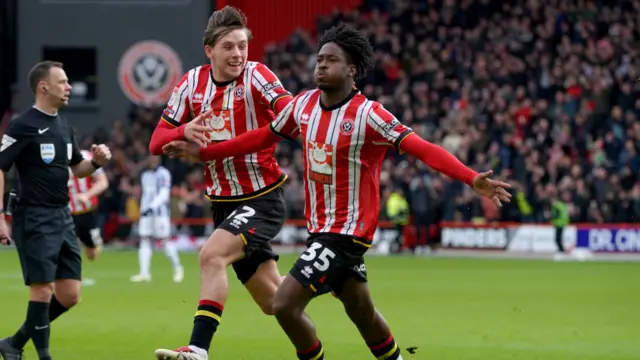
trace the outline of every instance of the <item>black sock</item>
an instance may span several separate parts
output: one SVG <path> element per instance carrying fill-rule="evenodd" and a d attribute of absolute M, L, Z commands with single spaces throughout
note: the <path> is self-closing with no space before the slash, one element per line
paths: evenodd
<path fill-rule="evenodd" d="M 565 251 L 563 243 L 563 239 L 562 235 L 563 229 L 561 228 L 556 228 L 555 240 L 556 242 L 557 248 L 560 253 L 564 253 Z"/>
<path fill-rule="evenodd" d="M 395 360 L 400 358 L 400 349 L 397 345 L 391 333 L 385 339 L 376 343 L 368 345 L 371 352 L 377 359 L 391 360 Z"/>
<path fill-rule="evenodd" d="M 324 360 L 324 352 L 322 344 L 318 339 L 315 345 L 309 349 L 301 350 L 297 350 L 297 356 L 299 360 Z"/>
<path fill-rule="evenodd" d="M 21 327 L 16 333 L 10 340 L 11 344 L 14 348 L 22 349 L 26 344 L 30 338 L 26 323 L 24 323 Z M 52 322 L 68 310 L 68 309 L 61 304 L 58 300 L 54 294 L 49 305 L 49 322 Z"/>
<path fill-rule="evenodd" d="M 194 320 L 194 324 L 192 332 L 191 339 L 189 344 L 202 349 L 208 352 L 214 334 L 220 322 L 223 309 L 223 305 L 209 300 L 200 300 L 198 308 Z"/>
<path fill-rule="evenodd" d="M 49 352 L 50 323 L 49 318 L 49 303 L 30 301 L 29 303 L 27 315 L 26 324 L 30 337 L 34 344 L 40 360 L 47 360 L 51 359 Z"/>

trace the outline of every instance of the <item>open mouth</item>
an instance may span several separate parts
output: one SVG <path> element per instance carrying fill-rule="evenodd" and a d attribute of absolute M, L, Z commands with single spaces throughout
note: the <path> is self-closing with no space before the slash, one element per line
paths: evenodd
<path fill-rule="evenodd" d="M 228 65 L 233 68 L 240 68 L 242 65 L 242 63 L 240 62 L 229 62 Z"/>

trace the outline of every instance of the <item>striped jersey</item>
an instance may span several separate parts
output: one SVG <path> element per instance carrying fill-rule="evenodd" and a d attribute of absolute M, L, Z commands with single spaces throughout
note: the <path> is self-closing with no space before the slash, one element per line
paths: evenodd
<path fill-rule="evenodd" d="M 309 233 L 332 233 L 348 235 L 360 240 L 366 245 L 370 245 L 378 224 L 380 205 L 380 170 L 387 150 L 391 147 L 399 151 L 399 146 L 402 140 L 412 133 L 411 129 L 403 125 L 379 103 L 369 100 L 356 90 L 343 102 L 331 108 L 324 107 L 320 102 L 321 90 L 316 89 L 301 94 L 295 97 L 270 125 L 272 131 L 285 138 L 301 137 L 304 153 L 305 214 Z"/>
<path fill-rule="evenodd" d="M 84 193 L 91 189 L 94 180 L 97 175 L 104 173 L 102 168 L 97 170 L 90 176 L 82 178 L 76 177 L 70 169 L 69 170 L 70 175 L 68 180 L 69 204 L 72 214 L 80 214 L 89 212 L 95 209 L 98 205 L 98 197 L 95 196 L 85 202 L 79 200 L 77 194 Z M 84 159 L 91 160 L 93 157 L 91 152 L 85 150 L 81 150 Z"/>
<path fill-rule="evenodd" d="M 143 213 L 148 210 L 152 210 L 154 216 L 170 216 L 171 185 L 171 173 L 164 166 L 159 166 L 155 169 L 147 169 L 142 172 L 140 182 L 141 189 L 140 212 Z"/>
<path fill-rule="evenodd" d="M 283 87 L 275 74 L 264 65 L 257 62 L 247 62 L 242 74 L 233 81 L 221 83 L 214 80 L 210 65 L 199 66 L 185 74 L 175 88 L 161 119 L 176 127 L 186 123 L 209 109 L 213 109 L 213 116 L 207 123 L 214 129 L 207 135 L 211 140 L 217 142 L 229 140 L 246 132 L 269 124 L 276 117 L 273 111 L 275 103 L 281 98 L 290 95 Z M 283 183 L 286 178 L 274 157 L 275 145 L 259 152 L 238 157 L 206 162 L 205 173 L 208 197 L 213 201 L 235 201 L 254 197 L 267 192 Z"/>

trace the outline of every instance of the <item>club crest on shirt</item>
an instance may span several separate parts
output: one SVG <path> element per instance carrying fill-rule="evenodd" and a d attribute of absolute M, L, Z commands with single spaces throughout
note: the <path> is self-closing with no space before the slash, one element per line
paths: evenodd
<path fill-rule="evenodd" d="M 42 160 L 47 164 L 51 164 L 55 157 L 55 145 L 51 143 L 43 143 L 45 144 L 40 144 L 40 152 Z"/>
<path fill-rule="evenodd" d="M 216 111 L 214 110 L 213 116 L 206 121 L 209 126 L 214 130 L 209 133 L 209 138 L 213 141 L 221 141 L 228 140 L 232 138 L 232 134 L 230 114 L 230 110 L 222 110 Z"/>
<path fill-rule="evenodd" d="M 345 118 L 342 122 L 340 126 L 340 131 L 343 135 L 347 136 L 352 134 L 354 130 L 354 120 L 349 118 Z"/>
<path fill-rule="evenodd" d="M 333 147 L 331 144 L 327 144 L 311 141 L 309 139 L 307 149 L 308 153 L 307 157 L 310 165 L 309 178 L 313 181 L 327 185 L 332 184 L 333 164 Z"/>
<path fill-rule="evenodd" d="M 244 99 L 244 85 L 238 85 L 237 87 L 236 85 L 234 92 L 234 96 L 235 100 L 240 101 Z"/>

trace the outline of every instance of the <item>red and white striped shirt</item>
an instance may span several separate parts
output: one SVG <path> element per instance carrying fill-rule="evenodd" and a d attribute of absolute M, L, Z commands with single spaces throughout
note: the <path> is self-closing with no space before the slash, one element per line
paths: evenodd
<path fill-rule="evenodd" d="M 214 80 L 210 65 L 205 65 L 194 68 L 184 75 L 176 86 L 161 119 L 174 126 L 179 126 L 188 122 L 211 107 L 215 115 L 207 122 L 213 129 L 207 136 L 215 142 L 226 141 L 253 129 L 257 129 L 270 123 L 276 117 L 273 110 L 276 102 L 283 97 L 290 95 L 282 86 L 275 74 L 264 65 L 257 62 L 248 62 L 242 74 L 235 81 L 220 83 Z M 208 197 L 214 201 L 236 201 L 254 197 L 267 192 L 281 185 L 287 179 L 274 157 L 275 145 L 269 148 L 256 153 L 206 163 L 205 174 Z"/>
<path fill-rule="evenodd" d="M 81 178 L 76 177 L 70 169 L 70 176 L 68 181 L 69 199 L 70 199 L 69 206 L 73 215 L 86 213 L 95 209 L 98 205 L 98 197 L 96 196 L 92 197 L 89 201 L 85 202 L 78 200 L 77 195 L 78 194 L 87 192 L 93 186 L 93 182 L 96 176 L 104 172 L 103 169 L 99 169 L 94 172 L 92 176 Z M 81 150 L 84 159 L 91 160 L 92 158 L 92 153 L 85 150 Z"/>
<path fill-rule="evenodd" d="M 301 135 L 305 157 L 305 212 L 309 233 L 335 233 L 353 236 L 369 246 L 372 240 L 378 224 L 380 205 L 380 173 L 382 163 L 388 148 L 393 146 L 398 152 L 401 141 L 412 133 L 411 129 L 403 125 L 379 103 L 369 100 L 356 90 L 344 102 L 329 109 L 320 104 L 321 91 L 316 89 L 297 95 L 271 124 L 271 130 L 284 138 L 295 138 Z"/>

